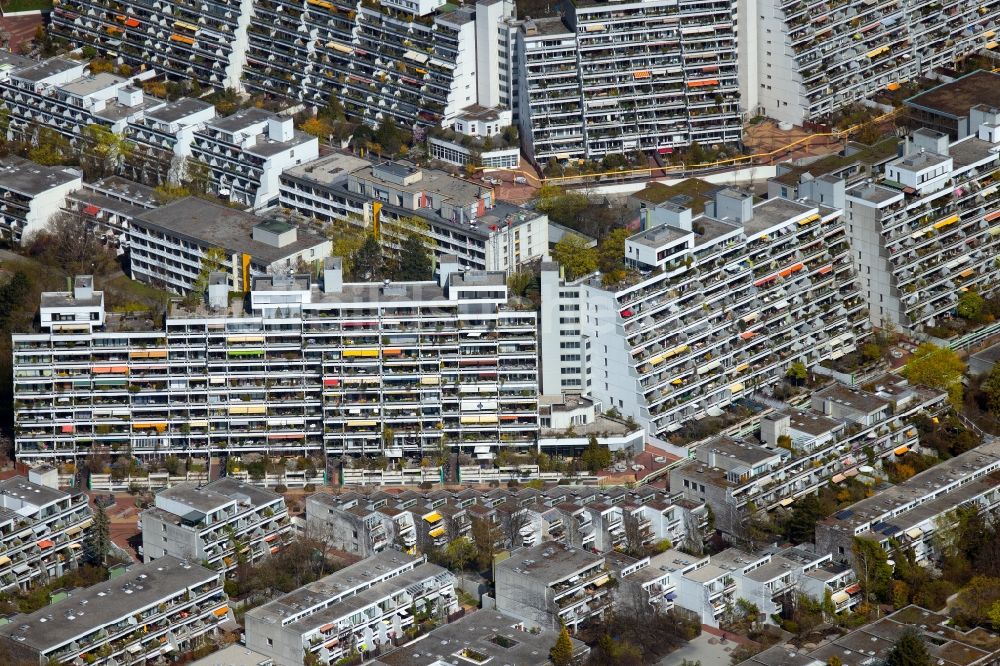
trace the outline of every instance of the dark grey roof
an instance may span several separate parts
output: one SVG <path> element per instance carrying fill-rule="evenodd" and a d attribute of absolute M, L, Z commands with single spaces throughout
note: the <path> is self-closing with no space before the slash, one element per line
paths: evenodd
<path fill-rule="evenodd" d="M 231 208 L 195 197 L 187 197 L 158 208 L 147 211 L 136 218 L 134 223 L 143 226 L 151 226 L 208 247 L 220 247 L 232 253 L 242 252 L 249 254 L 260 263 L 269 264 L 325 242 L 323 238 L 299 228 L 296 241 L 279 248 L 252 239 L 252 229 L 265 219 L 248 212 Z"/>
<path fill-rule="evenodd" d="M 13 156 L 0 159 L 0 190 L 10 190 L 26 196 L 35 196 L 58 186 L 66 184 L 82 177 L 65 170 L 44 166 L 22 158 Z"/>
<path fill-rule="evenodd" d="M 146 117 L 165 123 L 170 123 L 175 122 L 189 115 L 202 111 L 212 106 L 211 104 L 199 99 L 185 97 L 170 103 L 159 109 L 146 113 Z"/>

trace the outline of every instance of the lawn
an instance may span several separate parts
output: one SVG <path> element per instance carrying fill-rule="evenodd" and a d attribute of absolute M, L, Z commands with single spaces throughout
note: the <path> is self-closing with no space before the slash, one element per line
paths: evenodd
<path fill-rule="evenodd" d="M 52 0 L 0 0 L 0 9 L 4 14 L 28 11 L 37 11 L 48 12 L 52 10 Z"/>

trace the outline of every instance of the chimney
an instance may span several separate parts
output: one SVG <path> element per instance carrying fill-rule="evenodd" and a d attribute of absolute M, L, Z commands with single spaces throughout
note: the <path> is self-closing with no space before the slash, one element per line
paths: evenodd
<path fill-rule="evenodd" d="M 228 305 L 229 284 L 227 275 L 222 272 L 213 272 L 209 274 L 208 297 L 208 306 L 212 309 L 225 309 Z"/>
<path fill-rule="evenodd" d="M 324 259 L 323 272 L 323 283 L 322 287 L 324 293 L 341 293 L 343 290 L 343 280 L 342 257 L 328 257 Z"/>
<path fill-rule="evenodd" d="M 443 288 L 448 284 L 449 276 L 459 271 L 459 265 L 457 257 L 450 255 L 440 256 L 438 268 L 438 284 Z"/>

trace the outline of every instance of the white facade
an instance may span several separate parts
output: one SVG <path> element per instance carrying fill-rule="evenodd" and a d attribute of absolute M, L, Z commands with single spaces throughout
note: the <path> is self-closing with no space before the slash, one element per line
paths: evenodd
<path fill-rule="evenodd" d="M 46 228 L 50 219 L 62 209 L 68 194 L 82 187 L 82 176 L 73 170 L 48 167 L 14 156 L 0 158 L 0 237 L 18 243 L 27 236 Z"/>
<path fill-rule="evenodd" d="M 741 63 L 750 62 L 743 80 L 743 100 L 745 110 L 794 124 L 822 118 L 884 89 L 892 90 L 939 67 L 949 67 L 963 57 L 996 45 L 995 25 L 1000 15 L 1000 6 L 995 3 L 953 3 L 944 7 L 932 0 L 918 0 L 908 4 L 847 2 L 833 6 L 807 0 L 756 0 L 741 7 L 740 34 L 749 36 L 747 50 L 741 49 Z"/>

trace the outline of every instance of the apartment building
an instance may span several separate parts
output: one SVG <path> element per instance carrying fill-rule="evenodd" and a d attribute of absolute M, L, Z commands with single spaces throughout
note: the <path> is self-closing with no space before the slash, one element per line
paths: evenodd
<path fill-rule="evenodd" d="M 518 37 L 517 51 L 520 80 L 518 113 L 525 150 L 534 161 L 596 159 L 608 154 L 641 151 L 667 153 L 696 141 L 702 144 L 728 144 L 740 141 L 741 129 L 735 10 L 731 3 L 657 0 L 611 5 L 590 0 L 564 4 L 564 16 L 523 21 Z"/>
<path fill-rule="evenodd" d="M 933 612 L 915 605 L 909 605 L 845 635 L 832 639 L 819 648 L 792 652 L 783 646 L 776 646 L 763 651 L 737 666 L 822 666 L 835 659 L 845 666 L 865 666 L 885 660 L 904 633 L 917 631 L 926 647 L 931 664 L 953 664 L 959 662 L 967 666 L 994 666 L 1000 659 L 1000 650 L 996 649 L 996 636 L 986 631 L 971 634 L 955 626 L 947 615 Z"/>
<path fill-rule="evenodd" d="M 408 162 L 365 163 L 355 158 L 335 155 L 286 171 L 281 178 L 281 205 L 326 223 L 343 220 L 373 229 L 377 221 L 382 235 L 396 244 L 404 234 L 416 233 L 423 237 L 429 249 L 439 258 L 446 255 L 456 256 L 462 266 L 474 269 L 513 272 L 519 265 L 545 256 L 548 250 L 548 216 L 497 200 L 491 187 L 454 176 L 442 170 L 418 167 Z"/>
<path fill-rule="evenodd" d="M 146 563 L 167 555 L 203 563 L 216 570 L 233 571 L 240 562 L 254 563 L 278 551 L 287 538 L 291 525 L 283 496 L 230 478 L 222 478 L 205 485 L 181 484 L 161 491 L 155 495 L 155 506 L 140 513 L 140 522 L 143 532 L 143 555 Z"/>
<path fill-rule="evenodd" d="M 218 624 L 231 616 L 220 574 L 204 567 L 168 556 L 151 563 L 133 566 L 123 574 L 87 588 L 74 590 L 62 599 L 30 614 L 18 614 L 0 628 L 0 640 L 13 658 L 39 664 L 83 662 L 100 666 L 157 659 L 173 652 L 182 652 L 192 648 L 204 635 L 217 633 Z"/>
<path fill-rule="evenodd" d="M 920 334 L 954 310 L 963 292 L 971 290 L 986 294 L 994 292 L 999 286 L 993 261 L 1000 250 L 996 185 L 994 179 L 999 167 L 1000 111 L 978 106 L 969 110 L 978 134 L 951 143 L 947 134 L 928 129 L 915 130 L 906 143 L 905 155 L 886 164 L 884 172 L 877 181 L 860 183 L 846 190 L 846 212 L 855 260 L 864 277 L 864 289 L 869 303 L 872 323 L 889 323 L 904 331 Z"/>
<path fill-rule="evenodd" d="M 606 553 L 606 561 L 618 585 L 614 595 L 614 603 L 617 607 L 628 606 L 642 611 L 648 606 L 652 606 L 655 612 L 667 613 L 675 609 L 676 589 L 672 582 L 668 571 L 652 565 L 651 557 L 634 558 L 616 551 Z"/>
<path fill-rule="evenodd" d="M 68 194 L 82 187 L 82 175 L 71 169 L 48 167 L 14 156 L 0 157 L 0 238 L 17 244 L 29 235 L 44 229 L 52 217 L 59 212 Z"/>
<path fill-rule="evenodd" d="M 409 491 L 399 494 L 350 492 L 337 495 L 321 493 L 310 496 L 306 503 L 306 527 L 309 532 L 334 544 L 341 549 L 367 557 L 394 543 L 403 549 L 441 547 L 458 537 L 470 535 L 473 520 L 489 520 L 501 531 L 500 548 L 530 547 L 545 541 L 557 541 L 571 546 L 605 552 L 632 547 L 648 546 L 665 541 L 681 543 L 692 537 L 699 542 L 707 519 L 707 510 L 703 503 L 685 501 L 677 495 L 651 489 L 629 490 L 622 487 L 593 488 L 572 486 L 559 486 L 541 491 L 531 489 L 480 491 L 472 489 L 456 492 L 441 490 L 428 493 Z"/>
<path fill-rule="evenodd" d="M 26 589 L 36 578 L 49 579 L 59 576 L 78 564 L 82 555 L 82 541 L 93 520 L 87 498 L 84 494 L 67 492 L 42 484 L 40 476 L 33 469 L 27 478 L 16 476 L 0 482 L 0 585 L 5 589 Z"/>
<path fill-rule="evenodd" d="M 1000 75 L 992 71 L 978 70 L 918 94 L 904 101 L 905 121 L 913 129 L 923 128 L 946 134 L 954 141 L 978 135 L 981 114 L 972 115 L 972 107 L 1000 108 Z"/>
<path fill-rule="evenodd" d="M 741 14 L 741 34 L 761 36 L 755 48 L 751 47 L 747 56 L 755 61 L 744 80 L 744 108 L 793 124 L 824 118 L 845 106 L 867 98 L 881 90 L 893 90 L 940 67 L 950 67 L 963 58 L 996 44 L 994 27 L 1000 15 L 1000 3 L 938 3 L 931 0 L 917 0 L 911 3 L 841 3 L 834 6 L 805 0 L 769 0 Z"/>
<path fill-rule="evenodd" d="M 126 137 L 133 145 L 133 152 L 143 159 L 126 160 L 126 168 L 131 170 L 128 176 L 150 182 L 184 182 L 189 173 L 186 158 L 191 157 L 195 131 L 203 130 L 206 123 L 216 118 L 215 106 L 197 98 L 181 98 L 144 114 L 141 118 L 130 123 L 126 130 Z M 235 154 L 237 161 L 245 163 L 252 161 L 247 154 L 240 152 Z"/>
<path fill-rule="evenodd" d="M 279 176 L 284 170 L 318 158 L 318 138 L 294 129 L 294 119 L 253 107 L 240 110 L 229 116 L 207 120 L 201 129 L 195 130 L 190 148 L 191 156 L 209 166 L 211 190 L 222 198 L 256 209 L 275 203 L 278 197 Z"/>
<path fill-rule="evenodd" d="M 91 125 L 99 125 L 117 134 L 122 133 L 128 124 L 142 117 L 144 113 L 163 106 L 163 101 L 146 95 L 131 79 L 106 72 L 90 74 L 87 62 L 61 57 L 55 57 L 11 70 L 0 84 L 0 96 L 10 113 L 8 133 L 18 137 L 26 137 L 31 134 L 35 125 L 45 126 L 57 131 L 72 141 L 79 140 L 84 129 Z"/>
<path fill-rule="evenodd" d="M 751 511 L 789 507 L 800 497 L 813 493 L 828 483 L 838 484 L 859 474 L 860 468 L 869 463 L 867 450 L 874 460 L 892 459 L 920 446 L 917 430 L 911 424 L 914 417 L 920 414 L 934 415 L 947 408 L 947 395 L 944 391 L 912 386 L 899 375 L 887 375 L 876 379 L 874 392 L 834 384 L 814 392 L 811 410 L 782 409 L 767 415 L 761 421 L 761 445 L 738 441 L 728 437 L 718 437 L 701 444 L 694 450 L 694 459 L 670 470 L 671 487 L 688 499 L 705 502 L 712 508 L 718 529 L 735 534 Z"/>
<path fill-rule="evenodd" d="M 544 371 L 546 396 L 564 390 L 577 390 L 637 421 L 652 437 L 663 440 L 693 418 L 716 413 L 743 395 L 782 380 L 789 363 L 800 361 L 810 366 L 854 349 L 855 341 L 871 327 L 849 251 L 844 218 L 841 209 L 778 198 L 756 203 L 749 194 L 723 187 L 699 189 L 678 185 L 664 222 L 627 238 L 624 261 L 630 273 L 621 284 L 605 285 L 597 274 L 566 282 L 549 266 L 542 274 L 543 302 L 541 328 L 543 366 L 559 361 L 559 373 Z"/>
<path fill-rule="evenodd" d="M 404 636 L 405 629 L 427 617 L 446 618 L 458 610 L 453 575 L 443 568 L 427 562 L 423 557 L 414 557 L 392 550 L 385 550 L 246 613 L 246 644 L 248 648 L 272 658 L 277 666 L 300 666 L 304 653 L 311 653 L 323 664 L 332 664 L 355 651 L 364 653 Z"/>
<path fill-rule="evenodd" d="M 857 580 L 857 576 L 852 566 L 844 562 L 831 560 L 809 571 L 798 580 L 801 591 L 816 600 L 825 600 L 828 593 L 836 613 L 853 610 L 863 599 L 861 587 Z"/>
<path fill-rule="evenodd" d="M 84 183 L 80 188 L 65 196 L 64 210 L 93 225 L 102 235 L 105 241 L 112 244 L 122 253 L 127 247 L 129 226 L 134 218 L 158 205 L 153 189 L 135 182 L 116 176 L 110 176 L 94 182 Z"/>
<path fill-rule="evenodd" d="M 550 649 L 558 637 L 558 632 L 553 630 L 529 631 L 519 619 L 491 610 L 476 610 L 452 622 L 433 629 L 426 638 L 381 655 L 370 663 L 374 666 L 436 666 L 449 663 L 462 663 L 471 659 L 473 662 L 515 664 L 519 666 L 548 666 Z M 583 663 L 591 648 L 580 641 L 570 638 L 574 663 Z"/>
<path fill-rule="evenodd" d="M 606 612 L 612 604 L 611 574 L 603 556 L 578 548 L 555 542 L 544 542 L 535 546 L 514 551 L 509 558 L 496 563 L 494 569 L 497 610 L 517 618 L 532 626 L 556 631 L 562 624 L 574 631 L 581 624 Z"/>
<path fill-rule="evenodd" d="M 256 277 L 248 299 L 228 300 L 230 287 L 223 275 L 210 276 L 208 304 L 172 303 L 162 327 L 144 319 L 104 313 L 103 294 L 92 289 L 43 294 L 41 332 L 14 335 L 16 438 L 19 459 L 52 458 L 68 460 L 87 455 L 93 445 L 129 449 L 136 455 L 204 455 L 225 447 L 231 454 L 248 452 L 413 455 L 449 448 L 489 458 L 501 447 L 534 447 L 538 428 L 536 314 L 508 305 L 506 279 L 502 273 L 458 272 L 454 262 L 442 261 L 438 282 L 380 284 L 344 283 L 339 260 L 329 260 L 321 288 L 307 275 Z"/>
<path fill-rule="evenodd" d="M 943 462 L 871 497 L 864 499 L 818 523 L 816 529 L 816 544 L 818 552 L 830 552 L 839 561 L 852 561 L 852 541 L 856 537 L 877 541 L 889 552 L 891 539 L 913 554 L 917 562 L 929 560 L 935 551 L 934 534 L 946 514 L 960 507 L 977 507 L 984 511 L 989 511 L 1000 505 L 1000 479 L 996 473 L 1000 468 L 1000 443 L 989 442 Z"/>
<path fill-rule="evenodd" d="M 205 4 L 191 1 L 139 0 L 112 3 L 104 0 L 65 0 L 52 12 L 52 34 L 69 42 L 76 47 L 91 45 L 106 57 L 120 59 L 136 71 L 153 68 L 175 79 L 190 79 L 212 87 L 241 89 L 240 79 L 247 49 L 247 28 L 253 15 L 253 3 L 248 0 L 211 0 Z"/>
<path fill-rule="evenodd" d="M 301 229 L 296 220 L 277 212 L 260 216 L 195 197 L 186 197 L 166 205 L 145 211 L 132 219 L 127 234 L 132 278 L 143 282 L 161 285 L 176 293 L 187 294 L 193 290 L 206 265 L 223 274 L 230 290 L 247 292 L 255 276 L 299 270 L 328 257 L 331 250 L 331 240 Z"/>

